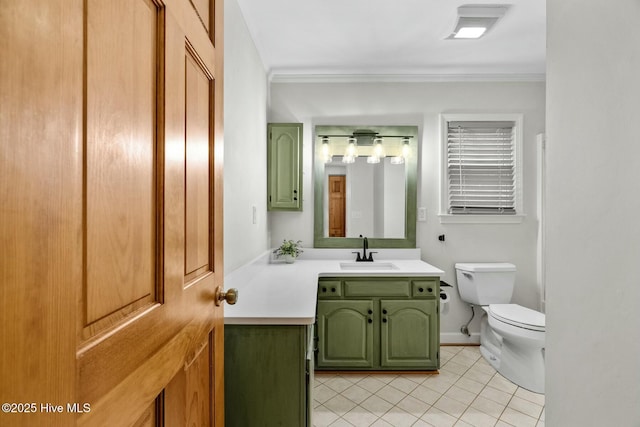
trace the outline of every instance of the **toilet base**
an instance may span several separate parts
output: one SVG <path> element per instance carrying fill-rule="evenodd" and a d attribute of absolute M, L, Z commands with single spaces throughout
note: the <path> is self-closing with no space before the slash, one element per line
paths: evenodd
<path fill-rule="evenodd" d="M 515 384 L 530 391 L 537 393 L 544 393 L 544 348 L 538 348 L 527 346 L 520 339 L 517 345 L 509 340 L 509 335 L 503 337 L 489 325 L 487 313 L 484 313 L 481 323 L 481 342 L 480 351 L 484 359 L 502 375 Z"/>
<path fill-rule="evenodd" d="M 531 351 L 531 349 L 525 349 L 526 351 L 520 351 L 520 349 L 508 345 L 502 347 L 502 361 L 501 366 L 498 372 L 511 381 L 521 387 L 533 392 L 544 394 L 544 349 L 540 349 L 536 351 Z"/>

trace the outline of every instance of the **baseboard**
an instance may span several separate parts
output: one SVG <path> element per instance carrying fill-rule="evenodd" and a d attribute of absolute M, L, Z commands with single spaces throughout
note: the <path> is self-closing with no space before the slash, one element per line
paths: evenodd
<path fill-rule="evenodd" d="M 480 333 L 472 333 L 470 337 L 465 334 L 459 333 L 440 333 L 440 345 L 480 345 Z"/>

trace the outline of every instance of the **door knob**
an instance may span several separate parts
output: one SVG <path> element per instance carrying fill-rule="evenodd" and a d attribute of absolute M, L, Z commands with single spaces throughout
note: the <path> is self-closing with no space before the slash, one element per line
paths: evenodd
<path fill-rule="evenodd" d="M 222 301 L 226 301 L 228 304 L 233 305 L 237 303 L 238 297 L 238 290 L 234 288 L 227 290 L 227 292 L 223 292 L 222 287 L 217 287 L 216 292 L 215 299 L 215 303 L 218 307 Z"/>

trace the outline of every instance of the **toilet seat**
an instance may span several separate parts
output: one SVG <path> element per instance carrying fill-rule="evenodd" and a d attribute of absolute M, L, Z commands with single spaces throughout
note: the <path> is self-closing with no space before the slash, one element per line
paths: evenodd
<path fill-rule="evenodd" d="M 491 304 L 488 311 L 490 316 L 499 321 L 521 328 L 536 331 L 545 332 L 545 315 L 537 311 L 515 304 Z"/>

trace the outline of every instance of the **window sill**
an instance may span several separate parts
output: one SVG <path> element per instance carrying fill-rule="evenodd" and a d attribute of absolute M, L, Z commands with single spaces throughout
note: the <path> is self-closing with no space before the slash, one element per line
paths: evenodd
<path fill-rule="evenodd" d="M 461 215 L 439 214 L 440 223 L 444 224 L 517 224 L 522 223 L 526 215 L 521 214 L 511 215 Z"/>

